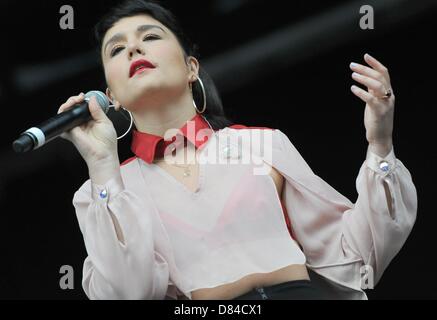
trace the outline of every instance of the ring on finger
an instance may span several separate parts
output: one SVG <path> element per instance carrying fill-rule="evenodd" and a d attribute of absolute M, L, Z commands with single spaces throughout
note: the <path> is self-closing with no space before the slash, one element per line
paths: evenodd
<path fill-rule="evenodd" d="M 381 99 L 389 99 L 392 95 L 392 91 L 393 90 L 389 89 L 385 91 L 385 95 L 382 96 Z"/>

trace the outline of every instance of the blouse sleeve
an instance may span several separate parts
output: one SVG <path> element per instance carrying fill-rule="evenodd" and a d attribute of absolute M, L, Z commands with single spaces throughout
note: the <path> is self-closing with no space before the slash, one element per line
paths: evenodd
<path fill-rule="evenodd" d="M 273 147 L 274 164 L 282 173 L 286 179 L 285 201 L 293 229 L 308 258 L 308 263 L 333 279 L 339 279 L 345 284 L 353 282 L 359 274 L 359 270 L 348 274 L 341 266 L 346 266 L 359 261 L 361 265 L 365 265 L 372 268 L 374 285 L 378 282 L 384 271 L 405 243 L 414 225 L 417 211 L 417 193 L 410 172 L 396 156 L 393 149 L 384 159 L 369 150 L 356 178 L 358 197 L 354 204 L 314 173 L 286 135 L 279 130 L 275 130 Z"/>
<path fill-rule="evenodd" d="M 136 195 L 125 189 L 121 175 L 117 175 L 104 185 L 96 185 L 89 180 L 74 194 L 73 203 L 88 255 L 84 262 L 82 286 L 89 299 L 164 299 L 169 284 L 169 266 L 163 257 L 155 250 L 150 210 Z"/>
<path fill-rule="evenodd" d="M 366 159 L 359 172 L 356 182 L 356 187 L 358 194 L 358 198 L 353 207 L 344 213 L 343 221 L 345 225 L 344 232 L 350 244 L 362 257 L 364 264 L 373 268 L 375 284 L 379 281 L 382 274 L 396 254 L 400 251 L 411 231 L 415 222 L 417 210 L 417 192 L 410 173 L 401 161 L 396 159 L 393 147 L 391 151 L 384 159 L 375 154 L 368 149 Z"/>

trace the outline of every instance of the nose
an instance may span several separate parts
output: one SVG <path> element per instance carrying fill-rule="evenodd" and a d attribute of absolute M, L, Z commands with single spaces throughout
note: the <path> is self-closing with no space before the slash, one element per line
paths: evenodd
<path fill-rule="evenodd" d="M 132 59 L 135 55 L 140 54 L 140 55 L 144 55 L 145 53 L 143 49 L 139 43 L 135 41 L 135 42 L 130 43 L 128 46 L 128 50 L 129 58 Z"/>

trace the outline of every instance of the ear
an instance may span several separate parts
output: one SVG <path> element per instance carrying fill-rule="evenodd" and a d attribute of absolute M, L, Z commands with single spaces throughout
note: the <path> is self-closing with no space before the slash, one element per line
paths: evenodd
<path fill-rule="evenodd" d="M 188 75 L 188 79 L 189 83 L 192 83 L 196 81 L 199 75 L 200 66 L 199 62 L 195 57 L 191 56 L 187 58 L 187 63 L 189 70 Z"/>
<path fill-rule="evenodd" d="M 120 103 L 113 97 L 111 92 L 109 88 L 107 88 L 106 91 L 106 95 L 112 103 L 113 104 L 116 111 L 120 111 L 119 110 L 121 107 Z"/>

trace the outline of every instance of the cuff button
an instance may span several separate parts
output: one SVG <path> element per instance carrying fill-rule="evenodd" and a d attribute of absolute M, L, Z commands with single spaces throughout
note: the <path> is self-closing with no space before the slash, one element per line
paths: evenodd
<path fill-rule="evenodd" d="M 101 191 L 99 195 L 101 199 L 106 199 L 108 197 L 108 193 L 106 189 L 105 189 Z"/>
<path fill-rule="evenodd" d="M 381 161 L 379 165 L 379 166 L 381 170 L 381 171 L 386 172 L 388 172 L 390 170 L 390 166 L 388 162 L 384 161 Z"/>

